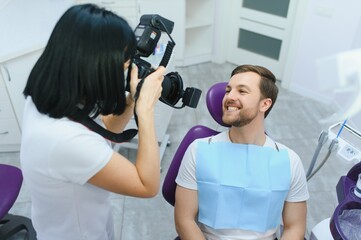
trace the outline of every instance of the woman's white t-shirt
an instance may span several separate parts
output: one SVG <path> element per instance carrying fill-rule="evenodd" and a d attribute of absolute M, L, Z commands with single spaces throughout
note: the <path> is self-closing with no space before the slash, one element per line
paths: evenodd
<path fill-rule="evenodd" d="M 79 123 L 71 121 L 67 118 L 55 119 L 39 113 L 32 101 L 31 97 L 27 97 L 24 112 L 22 128 L 22 136 L 20 158 L 24 181 L 31 197 L 31 218 L 39 240 L 80 240 L 85 239 L 104 240 L 113 239 L 113 224 L 109 192 L 88 183 L 89 179 L 105 166 L 111 158 L 113 151 L 108 141 Z"/>

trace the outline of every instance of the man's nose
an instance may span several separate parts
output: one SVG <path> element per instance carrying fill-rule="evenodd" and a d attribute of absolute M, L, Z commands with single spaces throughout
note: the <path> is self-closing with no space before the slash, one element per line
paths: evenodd
<path fill-rule="evenodd" d="M 234 90 L 230 90 L 229 89 L 228 94 L 225 95 L 225 99 L 226 98 L 229 100 L 235 100 L 236 98 L 236 91 Z"/>

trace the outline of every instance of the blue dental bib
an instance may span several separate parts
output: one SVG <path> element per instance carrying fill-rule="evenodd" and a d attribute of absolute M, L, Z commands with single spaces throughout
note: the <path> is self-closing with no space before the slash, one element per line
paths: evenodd
<path fill-rule="evenodd" d="M 280 224 L 283 206 L 289 190 L 291 178 L 290 173 L 290 162 L 288 154 L 286 150 L 277 150 L 270 147 L 265 147 L 253 145 L 236 144 L 225 142 L 198 142 L 196 156 L 196 176 L 198 188 L 198 200 L 199 210 L 198 221 L 215 229 L 240 229 L 261 232 L 276 228 Z"/>

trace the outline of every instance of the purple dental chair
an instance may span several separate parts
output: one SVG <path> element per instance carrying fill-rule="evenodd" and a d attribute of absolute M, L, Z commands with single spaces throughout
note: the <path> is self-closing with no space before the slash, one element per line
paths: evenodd
<path fill-rule="evenodd" d="M 30 240 L 36 240 L 36 233 L 32 225 L 31 220 L 25 217 L 11 214 L 7 213 L 11 208 L 16 200 L 20 191 L 23 179 L 22 173 L 20 169 L 16 167 L 4 164 L 0 164 L 0 240 L 7 239 L 21 231 L 26 230 L 25 239 Z"/>
<path fill-rule="evenodd" d="M 200 125 L 196 125 L 190 129 L 184 137 L 177 150 L 174 156 L 170 165 L 163 184 L 162 188 L 162 192 L 163 196 L 168 203 L 174 206 L 175 202 L 175 196 L 176 184 L 175 180 L 182 160 L 185 152 L 188 147 L 195 139 L 202 138 L 218 134 L 219 132 L 205 126 Z M 213 85 L 208 91 L 206 95 L 206 102 L 208 110 L 211 115 L 216 122 L 222 126 L 229 127 L 222 122 L 222 100 L 225 93 L 227 82 L 221 82 Z M 176 239 L 180 239 L 178 236 Z"/>
<path fill-rule="evenodd" d="M 330 230 L 332 235 L 335 240 L 352 240 L 356 238 L 349 236 L 350 232 L 344 227 L 348 225 L 351 229 L 353 224 L 349 225 L 351 220 L 354 223 L 359 226 L 361 225 L 361 198 L 355 195 L 354 191 L 358 178 L 361 173 L 361 163 L 358 163 L 351 168 L 346 176 L 342 176 L 339 181 L 336 187 L 337 196 L 339 204 L 336 208 L 330 220 Z M 356 210 L 356 214 L 350 215 L 348 220 L 345 220 L 346 217 L 342 217 L 345 211 Z M 357 239 L 361 239 L 360 235 Z"/>

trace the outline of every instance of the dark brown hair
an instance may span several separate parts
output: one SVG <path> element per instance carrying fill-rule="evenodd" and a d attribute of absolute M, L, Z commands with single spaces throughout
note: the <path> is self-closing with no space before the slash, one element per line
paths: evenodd
<path fill-rule="evenodd" d="M 120 114 L 125 110 L 126 102 L 124 67 L 124 63 L 134 55 L 136 48 L 136 40 L 132 29 L 124 19 L 111 12 L 92 4 L 74 5 L 66 11 L 56 24 L 44 51 L 31 72 L 23 94 L 31 97 L 39 112 L 54 118 L 71 117 L 75 115 L 79 105 L 83 105 L 82 112 L 95 118 L 98 114 L 106 115 L 111 114 Z"/>
<path fill-rule="evenodd" d="M 261 93 L 264 98 L 269 98 L 273 101 L 270 107 L 265 113 L 265 118 L 266 118 L 276 101 L 278 93 L 278 88 L 276 85 L 276 78 L 272 72 L 266 68 L 261 66 L 253 65 L 240 65 L 233 70 L 231 74 L 231 77 L 238 73 L 251 72 L 257 73 L 261 78 L 259 87 Z"/>

